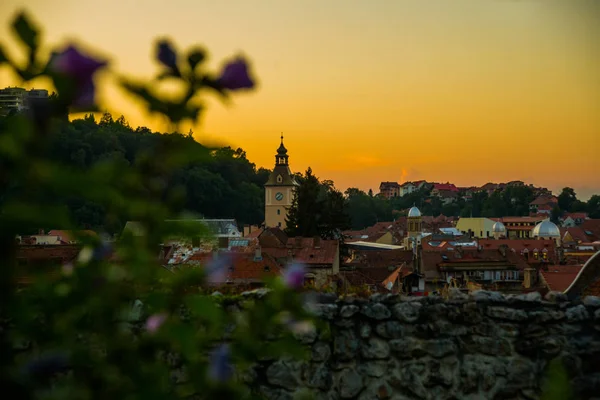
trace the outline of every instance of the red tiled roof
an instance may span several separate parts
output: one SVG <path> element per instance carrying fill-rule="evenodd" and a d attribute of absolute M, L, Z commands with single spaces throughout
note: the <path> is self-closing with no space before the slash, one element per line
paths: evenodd
<path fill-rule="evenodd" d="M 502 244 L 507 245 L 509 249 L 515 249 L 516 252 L 520 252 L 526 249 L 531 251 L 535 248 L 541 249 L 546 248 L 550 251 L 555 249 L 555 243 L 553 240 L 545 239 L 479 239 L 478 241 L 481 246 L 485 249 L 490 249 L 497 250 Z"/>
<path fill-rule="evenodd" d="M 282 229 L 275 227 L 271 228 L 267 228 L 262 231 L 258 238 L 261 246 L 266 247 L 284 247 L 288 242 L 288 237 L 286 233 Z"/>
<path fill-rule="evenodd" d="M 378 240 L 382 236 L 388 232 L 390 232 L 393 224 L 393 222 L 379 222 L 372 226 L 362 230 L 352 231 L 351 230 L 342 232 L 345 237 L 350 238 L 346 241 L 349 242 L 359 240 L 372 242 Z M 368 236 L 364 239 L 363 236 Z"/>
<path fill-rule="evenodd" d="M 75 240 L 75 235 L 84 236 L 90 236 L 94 237 L 97 236 L 97 233 L 91 230 L 72 231 L 56 230 L 50 230 L 46 235 L 53 236 L 58 236 L 62 242 L 69 243 Z"/>
<path fill-rule="evenodd" d="M 568 218 L 566 217 L 570 217 L 573 219 L 585 219 L 589 216 L 588 215 L 587 213 L 579 212 L 575 212 L 573 213 L 566 213 L 563 218 L 564 219 Z"/>
<path fill-rule="evenodd" d="M 559 228 L 563 242 L 567 243 L 571 243 L 569 242 L 565 242 L 565 237 L 568 233 L 571 238 L 577 243 L 583 242 L 584 243 L 588 242 L 589 240 L 588 236 L 586 235 L 584 230 L 580 227 L 574 227 L 562 228 L 563 227 Z"/>
<path fill-rule="evenodd" d="M 422 250 L 421 257 L 422 262 L 421 269 L 427 279 L 435 279 L 440 277 L 439 267 L 443 267 L 449 263 L 460 264 L 466 266 L 469 264 L 477 264 L 484 265 L 487 263 L 495 263 L 502 262 L 513 266 L 522 271 L 529 266 L 521 257 L 510 250 L 506 251 L 506 256 L 504 256 L 497 250 L 463 250 L 459 259 L 456 251 L 428 251 Z M 446 260 L 442 259 L 442 255 L 446 256 Z"/>
<path fill-rule="evenodd" d="M 548 217 L 541 217 L 521 216 L 510 216 L 508 217 L 504 217 L 500 218 L 501 221 L 506 224 L 507 223 L 538 223 L 542 221 Z"/>
<path fill-rule="evenodd" d="M 554 207 L 550 204 L 540 204 L 542 205 L 538 205 L 537 210 L 540 211 L 552 211 Z"/>
<path fill-rule="evenodd" d="M 268 254 L 276 259 L 284 259 L 288 257 L 288 251 L 292 251 L 292 256 L 295 261 L 308 265 L 333 265 L 338 254 L 339 242 L 336 240 L 329 240 L 319 239 L 318 247 L 315 247 L 315 239 L 311 238 L 299 238 L 289 238 L 286 247 L 262 247 L 262 252 Z"/>
<path fill-rule="evenodd" d="M 479 189 L 487 191 L 494 190 L 498 187 L 498 184 L 494 183 L 487 183 Z"/>
<path fill-rule="evenodd" d="M 232 253 L 228 253 L 233 255 L 233 270 L 228 272 L 228 279 L 229 279 L 235 282 L 240 281 L 254 281 L 261 280 L 266 276 L 275 276 L 280 275 L 282 270 L 278 263 L 271 257 L 267 254 L 262 254 L 262 260 L 254 261 L 254 254 Z"/>
<path fill-rule="evenodd" d="M 46 261 L 55 260 L 59 260 L 62 262 L 69 262 L 74 260 L 78 255 L 82 246 L 74 245 L 17 245 L 16 257 L 17 259 Z"/>
<path fill-rule="evenodd" d="M 529 204 L 532 205 L 537 205 L 554 204 L 558 204 L 558 198 L 554 196 L 539 196 Z"/>
<path fill-rule="evenodd" d="M 394 249 L 396 250 L 366 251 L 355 251 L 354 253 L 356 258 L 353 264 L 364 265 L 370 267 L 382 267 L 399 266 L 405 263 L 412 266 L 413 256 L 412 250 Z"/>
<path fill-rule="evenodd" d="M 260 281 L 266 276 L 275 276 L 280 274 L 282 269 L 278 262 L 272 257 L 262 252 L 262 259 L 254 261 L 255 253 L 241 252 L 221 252 L 218 257 L 229 257 L 229 263 L 224 267 L 228 268 L 226 278 L 234 283 L 255 282 Z M 205 265 L 214 258 L 213 252 L 195 252 L 186 262 L 193 262 Z"/>
<path fill-rule="evenodd" d="M 444 184 L 437 183 L 433 184 L 433 190 L 443 191 L 458 192 L 458 188 L 453 184 L 448 184 L 450 183 Z"/>
<path fill-rule="evenodd" d="M 380 189 L 385 188 L 398 188 L 401 186 L 396 182 L 391 182 L 387 181 L 385 182 L 381 182 L 380 187 Z"/>
<path fill-rule="evenodd" d="M 573 266 L 552 265 L 547 267 L 547 271 L 544 270 L 540 271 L 544 281 L 545 281 L 548 288 L 552 291 L 558 291 L 562 292 L 566 290 L 575 279 L 582 267 L 581 265 Z"/>
<path fill-rule="evenodd" d="M 600 219 L 586 219 L 580 226 L 584 231 L 587 236 L 593 241 L 597 241 L 600 240 Z"/>
<path fill-rule="evenodd" d="M 397 278 L 400 268 L 392 269 L 385 267 L 363 267 L 348 271 L 340 271 L 340 275 L 346 279 L 351 286 L 374 285 L 383 286 L 393 274 Z"/>
<path fill-rule="evenodd" d="M 548 260 L 557 262 L 556 246 L 554 240 L 542 239 L 479 239 L 478 242 L 481 245 L 483 249 L 498 250 L 501 245 L 507 245 L 510 250 L 520 255 L 524 251 L 532 252 L 536 249 L 541 252 L 546 249 L 548 253 Z M 537 263 L 542 261 L 541 257 L 537 260 L 531 256 L 528 257 L 528 263 Z"/>
<path fill-rule="evenodd" d="M 257 238 L 262 234 L 263 230 L 264 229 L 257 229 L 248 234 L 249 235 L 244 236 L 244 238 Z"/>

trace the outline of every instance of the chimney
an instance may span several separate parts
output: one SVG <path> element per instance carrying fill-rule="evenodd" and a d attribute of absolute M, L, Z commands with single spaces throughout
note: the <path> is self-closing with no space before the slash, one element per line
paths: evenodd
<path fill-rule="evenodd" d="M 261 261 L 262 259 L 262 253 L 260 245 L 256 247 L 255 252 L 254 261 Z"/>
<path fill-rule="evenodd" d="M 44 235 L 45 233 L 43 229 L 39 229 L 38 231 L 38 235 Z"/>
<path fill-rule="evenodd" d="M 321 244 L 320 242 L 321 238 L 319 236 L 315 236 L 313 240 L 313 244 L 315 249 L 319 249 Z"/>
<path fill-rule="evenodd" d="M 531 288 L 532 284 L 532 271 L 536 271 L 534 269 L 530 268 L 526 268 L 524 271 L 524 277 L 523 284 L 524 288 L 528 289 Z"/>
<path fill-rule="evenodd" d="M 505 244 L 501 244 L 498 249 L 500 253 L 503 257 L 506 257 L 507 253 L 507 248 L 509 247 Z"/>

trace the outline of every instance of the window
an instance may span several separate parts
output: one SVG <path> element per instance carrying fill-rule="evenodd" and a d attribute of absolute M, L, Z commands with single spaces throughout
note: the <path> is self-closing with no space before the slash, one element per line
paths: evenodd
<path fill-rule="evenodd" d="M 277 178 L 277 182 L 279 183 L 283 182 L 281 181 L 283 180 L 281 175 L 278 175 Z"/>
<path fill-rule="evenodd" d="M 278 227 L 281 227 L 282 226 L 281 222 L 278 222 Z"/>
<path fill-rule="evenodd" d="M 281 213 L 280 209 L 277 209 L 277 215 L 280 215 Z"/>

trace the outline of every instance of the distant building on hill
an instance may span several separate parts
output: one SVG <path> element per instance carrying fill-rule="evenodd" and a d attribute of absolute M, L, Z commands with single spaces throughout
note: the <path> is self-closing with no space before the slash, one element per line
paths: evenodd
<path fill-rule="evenodd" d="M 379 189 L 379 194 L 384 197 L 390 199 L 388 198 L 396 197 L 400 195 L 400 185 L 396 182 L 381 182 Z"/>
<path fill-rule="evenodd" d="M 48 99 L 48 91 L 44 89 L 34 89 L 28 90 L 18 87 L 8 87 L 0 90 L 0 115 L 4 116 L 8 114 L 12 111 L 20 111 L 28 109 L 32 102 L 41 99 Z"/>

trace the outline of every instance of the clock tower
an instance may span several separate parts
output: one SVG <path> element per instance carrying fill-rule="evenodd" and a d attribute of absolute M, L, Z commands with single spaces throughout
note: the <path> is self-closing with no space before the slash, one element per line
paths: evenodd
<path fill-rule="evenodd" d="M 292 204 L 295 189 L 298 185 L 293 176 L 289 168 L 287 150 L 283 143 L 283 135 L 281 135 L 281 143 L 275 156 L 275 166 L 265 185 L 265 227 L 276 227 L 285 228 L 287 213 Z"/>

